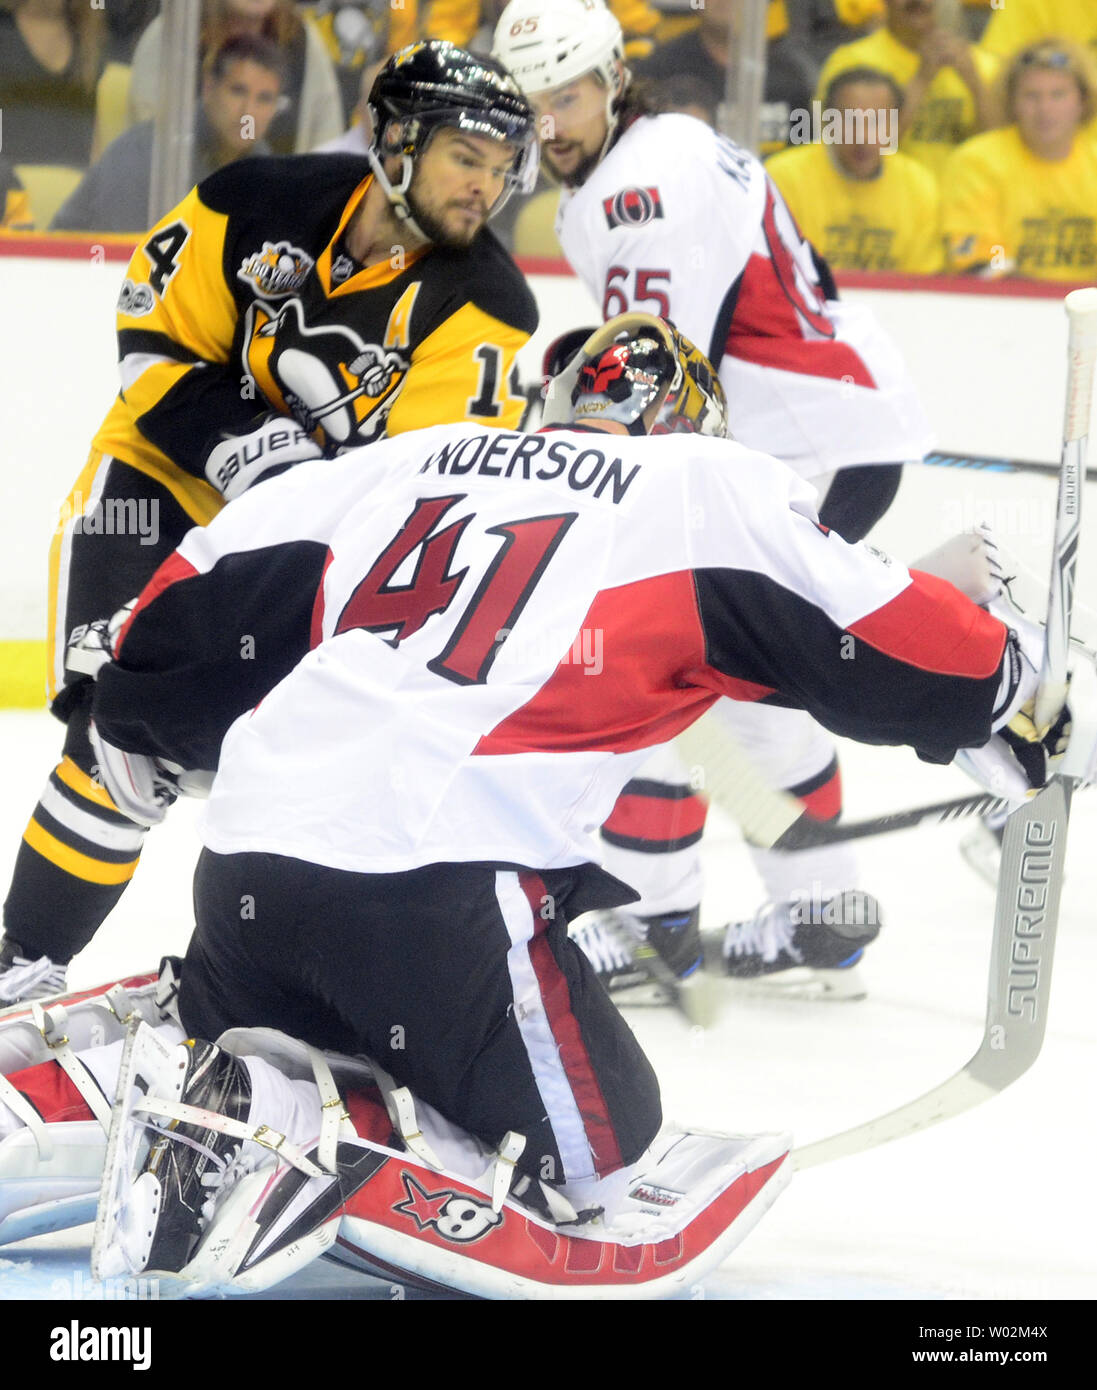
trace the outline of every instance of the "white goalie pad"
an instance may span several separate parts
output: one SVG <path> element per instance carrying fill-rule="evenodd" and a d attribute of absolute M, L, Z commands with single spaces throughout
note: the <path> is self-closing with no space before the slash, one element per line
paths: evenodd
<path fill-rule="evenodd" d="M 91 1263 L 96 1278 L 141 1274 L 157 1277 L 162 1295 L 210 1296 L 258 1292 L 276 1285 L 322 1253 L 385 1278 L 491 1298 L 580 1299 L 596 1294 L 618 1298 L 657 1298 L 683 1292 L 718 1265 L 753 1227 L 790 1178 L 788 1135 L 730 1136 L 671 1129 L 661 1134 L 642 1165 L 605 1181 L 612 1214 L 597 1210 L 598 1184 L 589 1184 L 582 1220 L 562 1192 L 542 1186 L 529 1206 L 508 1192 L 523 1142 L 511 1133 L 494 1153 L 387 1079 L 372 1063 L 334 1058 L 358 1134 L 344 1120 L 325 1166 L 321 1140 L 279 1135 L 267 1159 L 223 1183 L 199 1241 L 180 1270 L 155 1269 L 145 1263 L 141 1234 L 158 1218 L 160 1194 L 142 1180 L 150 1143 L 148 1115 L 172 1116 L 168 1054 L 145 1027 L 133 1034 L 120 1080 Z M 287 1074 L 308 1074 L 316 1059 L 305 1046 L 264 1030 L 235 1030 L 218 1041 L 223 1050 L 277 1062 Z M 241 1122 L 194 1110 L 202 1125 L 225 1134 L 255 1137 L 258 1113 Z M 532 1186 L 520 1180 L 515 1189 L 528 1197 Z"/>
<path fill-rule="evenodd" d="M 16 1128 L 5 1135 L 0 1126 L 0 1245 L 93 1221 L 106 1148 L 106 1134 L 119 1056 L 129 1021 L 143 1018 L 174 1038 L 183 1036 L 173 1015 L 175 983 L 170 963 L 161 978 L 151 973 L 40 1003 L 17 1005 L 0 1013 L 0 1104 Z M 63 1070 L 96 1118 L 49 1121 L 6 1077 L 51 1062 Z"/>

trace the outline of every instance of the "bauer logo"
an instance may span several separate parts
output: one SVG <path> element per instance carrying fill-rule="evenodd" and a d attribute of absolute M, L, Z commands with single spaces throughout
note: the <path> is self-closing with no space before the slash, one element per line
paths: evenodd
<path fill-rule="evenodd" d="M 151 1363 L 151 1327 L 106 1327 L 94 1326 L 82 1327 L 76 1319 L 63 1326 L 54 1327 L 51 1331 L 50 1359 L 57 1361 L 101 1361 L 130 1362 L 133 1370 L 149 1370 Z"/>
<path fill-rule="evenodd" d="M 451 1190 L 444 1190 L 428 1193 L 410 1173 L 401 1173 L 407 1198 L 392 1209 L 413 1220 L 419 1232 L 430 1226 L 444 1239 L 459 1243 L 469 1243 L 480 1239 L 504 1221 L 502 1213 L 494 1211 L 490 1204 Z"/>
<path fill-rule="evenodd" d="M 267 296 L 278 297 L 292 293 L 303 285 L 315 262 L 307 253 L 285 241 L 274 244 L 265 241 L 261 250 L 246 257 L 237 273 L 237 278 Z"/>
<path fill-rule="evenodd" d="M 620 191 L 611 197 L 603 200 L 603 207 L 609 229 L 619 226 L 641 227 L 655 219 L 663 219 L 664 215 L 659 192 L 657 187 L 642 188 L 632 187 Z"/>

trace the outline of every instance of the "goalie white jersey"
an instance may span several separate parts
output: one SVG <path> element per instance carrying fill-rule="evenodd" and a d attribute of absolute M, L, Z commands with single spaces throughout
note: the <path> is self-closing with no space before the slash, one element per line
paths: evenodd
<path fill-rule="evenodd" d="M 608 317 L 635 309 L 668 318 L 716 364 L 727 395 L 732 434 L 746 446 L 776 455 L 807 478 L 849 465 L 902 462 L 921 458 L 933 443 L 929 426 L 898 351 L 867 309 L 837 300 L 825 265 L 818 263 L 781 196 L 756 158 L 691 116 L 670 114 L 635 119 L 579 189 L 563 192 L 557 229 L 567 259 Z"/>
<path fill-rule="evenodd" d="M 484 862 L 558 869 L 599 858 L 593 835 L 649 749 L 669 741 L 720 696 L 804 707 L 834 731 L 870 742 L 910 743 L 931 760 L 948 760 L 958 746 L 985 741 L 1002 694 L 1006 629 L 945 584 L 825 532 L 814 518 L 810 489 L 778 462 L 731 442 L 688 435 L 638 438 L 581 430 L 547 430 L 532 436 L 465 425 L 412 433 L 330 462 L 305 463 L 238 499 L 207 528 L 193 531 L 145 590 L 96 689 L 95 720 L 104 737 L 123 748 L 211 766 L 229 722 L 202 836 L 217 853 L 264 851 L 358 872 L 396 872 L 438 862 Z"/>

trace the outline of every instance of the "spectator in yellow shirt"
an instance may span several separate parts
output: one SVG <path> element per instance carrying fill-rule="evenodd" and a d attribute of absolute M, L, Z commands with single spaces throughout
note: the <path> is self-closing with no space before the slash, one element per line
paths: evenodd
<path fill-rule="evenodd" d="M 1021 49 L 1054 35 L 1097 49 L 1097 3 L 1093 0 L 1010 0 L 1007 4 L 996 6 L 980 43 L 980 48 L 997 59 L 1009 59 Z"/>
<path fill-rule="evenodd" d="M 835 270 L 889 271 L 932 274 L 943 267 L 937 182 L 925 167 L 894 149 L 903 95 L 897 83 L 883 71 L 856 68 L 835 78 L 825 94 L 820 142 L 788 149 L 767 160 L 766 169 L 785 198 L 803 233 Z"/>
<path fill-rule="evenodd" d="M 887 73 L 903 88 L 904 100 L 901 138 L 903 151 L 939 174 L 952 150 L 965 139 L 995 124 L 995 109 L 989 90 L 997 69 L 997 61 L 968 44 L 961 36 L 941 26 L 937 0 L 885 0 L 886 25 L 867 37 L 837 48 L 822 68 L 817 89 L 823 94 L 837 75 L 852 68 L 870 67 Z"/>
<path fill-rule="evenodd" d="M 943 225 L 951 269 L 993 276 L 1012 274 L 1046 281 L 1097 281 L 1097 142 L 1081 127 L 1093 117 L 1096 86 L 1091 58 L 1082 49 L 1063 40 L 1050 39 L 1022 50 L 1010 65 L 1005 77 L 1005 106 L 1011 125 L 973 138 L 950 158 L 942 187 Z"/>

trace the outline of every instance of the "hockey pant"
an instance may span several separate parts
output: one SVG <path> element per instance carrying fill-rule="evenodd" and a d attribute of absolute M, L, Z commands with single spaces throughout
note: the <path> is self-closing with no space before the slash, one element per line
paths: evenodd
<path fill-rule="evenodd" d="M 206 850 L 195 877 L 196 926 L 183 969 L 179 1004 L 183 1025 L 194 1036 L 214 1039 L 230 1027 L 271 1027 L 323 1050 L 375 1058 L 401 1085 L 494 1150 L 509 1130 L 526 1140 L 518 1171 L 557 1185 L 606 1175 L 637 1160 L 661 1124 L 658 1087 L 652 1068 L 579 949 L 567 937 L 567 919 L 592 908 L 616 906 L 630 897 L 626 888 L 591 865 L 543 873 L 470 864 L 439 864 L 396 874 L 354 874 L 268 853 L 218 855 Z"/>
<path fill-rule="evenodd" d="M 65 505 L 50 551 L 50 616 L 47 687 L 52 712 L 67 725 L 61 762 L 52 771 L 24 832 L 4 910 L 4 930 L 32 959 L 43 955 L 65 964 L 86 945 L 123 893 L 137 866 L 146 830 L 119 813 L 97 779 L 87 731 L 92 688 L 89 678 L 65 671 L 66 648 L 75 629 L 109 616 L 135 596 L 194 524 L 209 521 L 211 513 L 182 490 L 178 498 L 162 484 L 119 460 L 94 452 Z"/>

